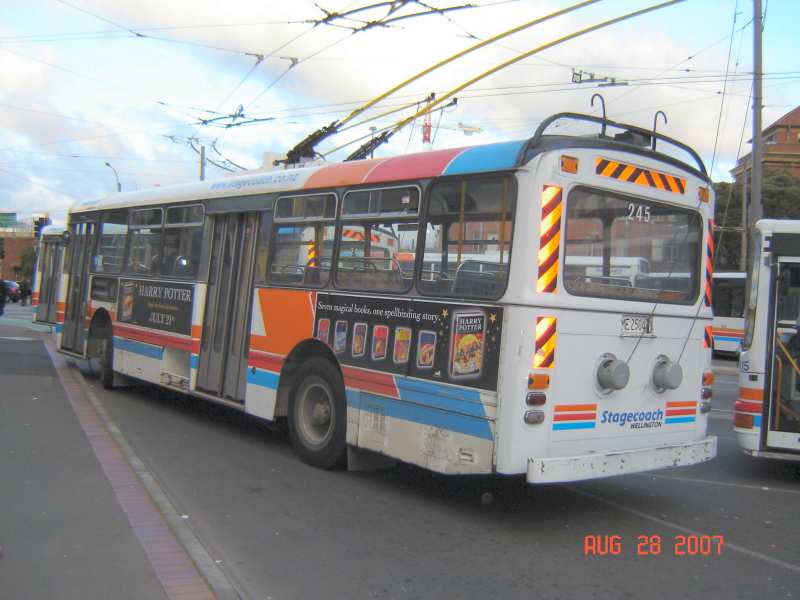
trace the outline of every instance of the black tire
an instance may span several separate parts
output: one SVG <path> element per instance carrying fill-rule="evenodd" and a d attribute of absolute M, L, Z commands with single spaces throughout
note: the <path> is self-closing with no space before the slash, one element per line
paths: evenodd
<path fill-rule="evenodd" d="M 104 389 L 110 390 L 114 388 L 113 353 L 113 341 L 111 336 L 107 336 L 100 344 L 100 378 L 101 384 Z"/>
<path fill-rule="evenodd" d="M 346 457 L 347 408 L 343 382 L 340 373 L 330 361 L 322 358 L 313 358 L 303 363 L 298 371 L 289 401 L 287 422 L 290 440 L 295 451 L 303 462 L 324 469 L 331 469 L 343 465 Z"/>

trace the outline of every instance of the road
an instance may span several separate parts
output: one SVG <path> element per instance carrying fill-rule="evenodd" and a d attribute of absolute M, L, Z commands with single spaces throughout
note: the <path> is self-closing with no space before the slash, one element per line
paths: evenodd
<path fill-rule="evenodd" d="M 735 362 L 719 360 L 710 432 L 719 437 L 719 457 L 704 465 L 567 485 L 528 486 L 520 478 L 444 477 L 407 465 L 373 472 L 323 472 L 304 465 L 293 455 L 286 435 L 240 413 L 200 400 L 176 395 L 148 386 L 105 392 L 96 380 L 87 379 L 93 393 L 184 519 L 244 599 L 359 598 L 723 598 L 791 598 L 800 576 L 797 509 L 800 492 L 798 468 L 792 464 L 751 460 L 739 451 L 729 423 L 736 390 Z M 679 537 L 696 533 L 723 537 L 722 551 L 706 556 L 675 555 Z M 585 555 L 586 535 L 618 536 L 619 550 L 606 556 Z"/>
<path fill-rule="evenodd" d="M 717 378 L 711 432 L 719 437 L 719 458 L 700 466 L 577 484 L 533 487 L 516 478 L 449 478 L 404 465 L 385 471 L 361 473 L 322 472 L 301 464 L 292 453 L 286 436 L 235 412 L 194 399 L 173 396 L 150 387 L 110 392 L 94 389 L 111 416 L 151 470 L 245 598 L 618 598 L 631 597 L 670 598 L 707 596 L 717 598 L 792 597 L 800 571 L 796 506 L 800 497 L 797 468 L 791 464 L 754 461 L 740 454 L 730 424 L 737 379 L 730 364 Z M 675 556 L 676 536 L 693 533 L 725 536 L 720 556 Z M 617 556 L 584 556 L 584 538 L 590 534 L 618 535 L 621 543 Z M 660 536 L 661 552 L 638 556 L 639 536 Z"/>

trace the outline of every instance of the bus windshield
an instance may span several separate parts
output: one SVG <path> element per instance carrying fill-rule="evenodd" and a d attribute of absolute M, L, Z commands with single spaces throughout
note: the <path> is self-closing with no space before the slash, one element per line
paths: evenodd
<path fill-rule="evenodd" d="M 564 270 L 566 290 L 573 295 L 671 303 L 691 304 L 696 300 L 699 290 L 700 253 L 702 246 L 702 218 L 696 211 L 605 191 L 585 188 L 574 188 L 567 199 L 566 245 Z"/>

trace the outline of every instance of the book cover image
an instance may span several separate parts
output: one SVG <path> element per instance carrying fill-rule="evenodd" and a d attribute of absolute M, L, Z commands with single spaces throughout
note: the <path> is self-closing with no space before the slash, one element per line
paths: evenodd
<path fill-rule="evenodd" d="M 341 353 L 345 351 L 346 347 L 348 327 L 348 322 L 343 320 L 337 320 L 335 326 L 333 344 L 333 349 L 335 353 Z"/>
<path fill-rule="evenodd" d="M 354 324 L 351 345 L 351 354 L 353 358 L 364 357 L 366 350 L 367 324 L 363 322 L 358 322 Z"/>
<path fill-rule="evenodd" d="M 396 327 L 395 329 L 393 355 L 393 362 L 396 364 L 404 364 L 408 362 L 409 358 L 412 335 L 411 329 L 407 327 Z"/>
<path fill-rule="evenodd" d="M 375 325 L 373 328 L 372 339 L 371 356 L 372 360 L 382 360 L 386 358 L 387 354 L 387 349 L 389 334 L 389 328 L 385 325 Z"/>
<path fill-rule="evenodd" d="M 422 330 L 418 332 L 417 353 L 416 364 L 418 368 L 425 369 L 429 369 L 433 368 L 435 359 L 437 335 L 435 331 Z"/>
<path fill-rule="evenodd" d="M 330 319 L 323 318 L 319 320 L 317 327 L 317 339 L 327 344 L 329 343 L 330 323 Z"/>
<path fill-rule="evenodd" d="M 462 378 L 475 378 L 480 377 L 482 371 L 484 346 L 486 326 L 486 314 L 482 311 L 463 310 L 453 312 L 451 345 L 450 352 L 450 376 L 455 379 Z"/>

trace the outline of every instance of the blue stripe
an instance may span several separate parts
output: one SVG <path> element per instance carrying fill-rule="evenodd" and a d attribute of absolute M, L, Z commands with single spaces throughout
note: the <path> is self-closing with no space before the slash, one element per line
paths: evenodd
<path fill-rule="evenodd" d="M 515 167 L 517 163 L 517 158 L 522 147 L 528 141 L 512 141 L 468 148 L 454 159 L 446 168 L 442 175 L 452 175 L 484 171 L 503 170 Z"/>
<path fill-rule="evenodd" d="M 32 312 L 35 316 L 37 314 L 38 310 L 38 306 L 33 306 L 32 308 Z"/>
<path fill-rule="evenodd" d="M 157 346 L 115 336 L 113 339 L 114 348 L 127 351 L 154 359 L 161 360 L 163 356 L 163 347 Z"/>
<path fill-rule="evenodd" d="M 585 429 L 593 429 L 597 426 L 595 422 L 566 422 L 562 423 L 553 423 L 553 430 L 562 430 Z"/>
<path fill-rule="evenodd" d="M 448 411 L 460 412 L 481 418 L 486 418 L 485 410 L 479 392 L 471 389 L 446 386 L 433 382 L 396 377 L 395 380 L 402 400 Z"/>
<path fill-rule="evenodd" d="M 762 419 L 761 415 L 754 415 L 754 422 L 753 420 L 754 427 L 756 427 L 760 428 Z"/>
<path fill-rule="evenodd" d="M 271 389 L 278 390 L 279 375 L 273 372 L 257 369 L 255 373 L 253 373 L 252 368 L 248 366 L 247 371 L 247 383 L 248 383 Z"/>
<path fill-rule="evenodd" d="M 724 341 L 738 343 L 736 344 L 741 343 L 742 339 L 743 338 L 732 337 L 720 336 L 714 335 L 716 336 L 713 336 L 715 341 Z"/>
<path fill-rule="evenodd" d="M 191 369 L 195 369 L 195 370 L 199 368 L 199 356 L 192 353 L 191 358 L 190 365 Z"/>
<path fill-rule="evenodd" d="M 376 413 L 382 412 L 385 416 L 456 432 L 487 440 L 494 439 L 488 419 L 459 414 L 426 406 L 422 406 L 400 400 L 395 400 L 363 392 L 347 391 L 348 405 L 358 408 L 364 411 Z"/>
<path fill-rule="evenodd" d="M 695 416 L 687 416 L 685 417 L 669 417 L 665 419 L 665 424 L 671 424 L 688 423 L 695 422 Z"/>
<path fill-rule="evenodd" d="M 58 333 L 62 333 L 63 331 L 63 324 L 59 323 L 58 322 L 55 326 L 55 332 Z"/>

